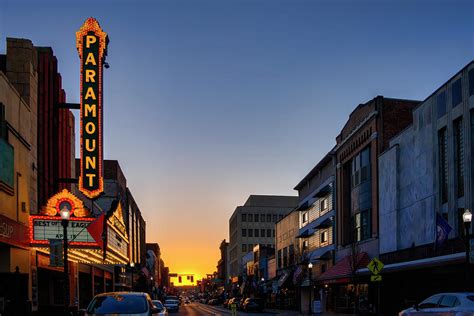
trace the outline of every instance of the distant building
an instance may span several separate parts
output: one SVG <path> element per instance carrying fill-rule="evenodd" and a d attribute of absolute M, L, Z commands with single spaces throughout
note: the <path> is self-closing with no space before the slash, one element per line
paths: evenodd
<path fill-rule="evenodd" d="M 229 243 L 224 239 L 221 243 L 219 248 L 220 250 L 221 256 L 218 262 L 217 267 L 217 274 L 219 279 L 223 281 L 224 285 L 228 283 L 228 273 L 227 269 L 228 263 L 228 255 L 227 257 L 228 251 L 228 247 Z"/>
<path fill-rule="evenodd" d="M 155 293 L 154 294 L 158 295 L 158 290 L 161 285 L 161 271 L 160 267 L 161 257 L 161 253 L 159 245 L 156 243 L 146 243 L 146 267 L 150 273 L 153 277 L 152 283 L 154 288 Z"/>
<path fill-rule="evenodd" d="M 229 221 L 229 233 L 230 237 L 229 246 L 229 259 L 230 271 L 229 275 L 235 281 L 237 276 L 241 276 L 243 271 L 242 262 L 242 257 L 247 253 L 252 250 L 255 245 L 259 244 L 274 248 L 275 246 L 275 223 L 286 215 L 297 205 L 298 197 L 294 196 L 251 195 L 243 206 L 238 206 L 235 210 Z"/>

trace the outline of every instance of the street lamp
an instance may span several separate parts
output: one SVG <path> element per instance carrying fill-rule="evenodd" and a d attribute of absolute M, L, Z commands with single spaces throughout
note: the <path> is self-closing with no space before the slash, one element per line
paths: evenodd
<path fill-rule="evenodd" d="M 310 261 L 308 265 L 309 281 L 309 306 L 308 313 L 309 315 L 312 314 L 311 298 L 312 296 L 312 271 L 313 265 Z"/>
<path fill-rule="evenodd" d="M 65 290 L 64 303 L 65 315 L 68 315 L 69 307 L 69 278 L 68 273 L 69 275 L 68 266 L 68 246 L 67 229 L 71 213 L 72 208 L 64 207 L 60 209 L 60 215 L 62 219 L 61 223 L 63 227 L 63 257 L 64 285 L 64 292 Z"/>
<path fill-rule="evenodd" d="M 470 229 L 472 218 L 472 213 L 468 210 L 470 209 L 466 209 L 462 216 L 463 222 L 464 222 L 465 234 L 465 249 L 466 253 L 465 274 L 465 278 L 467 286 L 468 289 L 469 285 L 470 273 L 469 250 Z"/>
<path fill-rule="evenodd" d="M 132 262 L 130 263 L 131 277 L 131 291 L 133 292 L 134 275 L 134 262 Z"/>

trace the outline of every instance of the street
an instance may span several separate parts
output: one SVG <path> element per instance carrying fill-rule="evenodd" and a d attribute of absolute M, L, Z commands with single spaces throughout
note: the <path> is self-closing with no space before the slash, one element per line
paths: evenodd
<path fill-rule="evenodd" d="M 179 313 L 175 314 L 174 312 L 169 314 L 176 315 L 232 315 L 231 311 L 226 309 L 221 306 L 213 306 L 197 303 L 192 303 L 190 304 L 183 304 L 180 308 Z M 277 313 L 247 313 L 239 311 L 238 310 L 237 315 L 241 316 L 246 315 L 274 315 Z"/>

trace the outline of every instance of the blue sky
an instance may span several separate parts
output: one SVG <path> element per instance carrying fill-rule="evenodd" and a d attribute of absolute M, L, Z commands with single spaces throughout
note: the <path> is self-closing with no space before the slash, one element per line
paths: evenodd
<path fill-rule="evenodd" d="M 147 221 L 149 241 L 160 243 L 164 256 L 175 272 L 189 271 L 212 272 L 217 262 L 219 241 L 228 237 L 228 219 L 236 206 L 243 204 L 249 194 L 296 194 L 292 189 L 335 143 L 335 138 L 354 107 L 378 95 L 412 99 L 424 99 L 474 57 L 474 3 L 467 1 L 306 1 L 299 0 L 207 1 L 21 1 L 1 0 L 0 5 L 0 52 L 5 53 L 5 36 L 29 38 L 38 46 L 51 46 L 59 60 L 59 67 L 69 102 L 79 102 L 79 60 L 75 45 L 75 32 L 89 15 L 95 17 L 110 37 L 108 62 L 112 68 L 105 70 L 105 158 L 119 160 L 129 185 Z M 190 263 L 181 259 L 183 253 L 209 255 Z"/>

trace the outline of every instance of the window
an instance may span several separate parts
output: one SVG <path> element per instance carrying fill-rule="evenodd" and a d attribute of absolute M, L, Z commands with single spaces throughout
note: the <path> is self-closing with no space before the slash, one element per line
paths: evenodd
<path fill-rule="evenodd" d="M 437 307 L 441 297 L 442 296 L 438 294 L 430 297 L 419 304 L 419 308 L 432 308 Z"/>
<path fill-rule="evenodd" d="M 327 243 L 328 241 L 328 232 L 329 231 L 325 230 L 321 232 L 320 235 L 320 243 Z"/>
<path fill-rule="evenodd" d="M 326 272 L 327 269 L 326 264 L 321 264 L 320 266 L 321 270 L 321 274 L 324 274 L 322 273 Z"/>
<path fill-rule="evenodd" d="M 307 217 L 309 217 L 309 213 L 308 212 L 304 212 L 302 215 L 302 221 L 303 223 L 307 223 L 309 218 Z"/>
<path fill-rule="evenodd" d="M 242 237 L 246 237 L 247 236 L 246 232 L 247 234 L 247 230 L 246 229 L 242 229 Z"/>
<path fill-rule="evenodd" d="M 448 178 L 447 147 L 447 135 L 446 128 L 442 128 L 438 133 L 438 137 L 439 159 L 439 179 L 440 197 L 442 203 L 446 203 L 448 198 L 448 192 L 447 194 L 448 186 Z"/>
<path fill-rule="evenodd" d="M 327 212 L 328 210 L 328 199 L 326 198 L 322 198 L 320 201 L 320 213 L 323 214 Z"/>
<path fill-rule="evenodd" d="M 304 240 L 302 245 L 302 249 L 305 250 L 309 248 L 309 242 L 306 238 L 306 240 Z"/>
<path fill-rule="evenodd" d="M 259 237 L 259 230 L 257 229 L 255 229 L 254 234 L 255 237 Z"/>
<path fill-rule="evenodd" d="M 265 237 L 265 229 L 261 229 L 260 234 L 261 237 Z"/>
<path fill-rule="evenodd" d="M 446 114 L 446 94 L 444 91 L 438 95 L 437 98 L 437 117 L 440 118 Z"/>
<path fill-rule="evenodd" d="M 241 218 L 242 222 L 246 222 L 246 218 L 247 216 L 246 215 L 248 214 L 241 214 Z"/>
<path fill-rule="evenodd" d="M 289 247 L 289 260 L 288 264 L 291 265 L 293 265 L 295 262 L 295 255 L 294 246 L 292 243 Z"/>
<path fill-rule="evenodd" d="M 248 229 L 248 237 L 253 237 L 253 230 L 252 229 Z"/>
<path fill-rule="evenodd" d="M 271 229 L 267 229 L 266 237 L 267 235 L 267 237 L 271 237 L 272 236 Z"/>
<path fill-rule="evenodd" d="M 356 187 L 362 183 L 370 179 L 370 147 L 367 147 L 358 153 L 351 161 L 351 189 Z"/>
<path fill-rule="evenodd" d="M 275 237 L 275 230 L 272 230 L 272 237 Z"/>
<path fill-rule="evenodd" d="M 273 222 L 276 223 L 277 223 L 278 219 L 277 221 L 277 215 L 273 215 Z"/>
<path fill-rule="evenodd" d="M 259 222 L 259 219 L 258 214 L 254 214 L 254 220 L 255 222 Z"/>
<path fill-rule="evenodd" d="M 247 214 L 248 218 L 248 222 L 252 222 L 253 220 L 253 214 Z"/>
<path fill-rule="evenodd" d="M 265 214 L 261 214 L 260 217 L 260 222 L 265 222 Z"/>
<path fill-rule="evenodd" d="M 474 69 L 471 69 L 469 72 L 469 94 L 470 96 L 474 95 Z"/>
<path fill-rule="evenodd" d="M 242 244 L 242 252 L 246 253 L 247 251 L 247 245 L 246 244 Z"/>
<path fill-rule="evenodd" d="M 278 268 L 282 268 L 282 250 L 280 250 L 282 249 L 278 250 L 277 261 Z"/>
<path fill-rule="evenodd" d="M 457 190 L 457 197 L 461 197 L 464 196 L 464 142 L 463 123 L 462 118 L 460 118 L 456 120 L 455 119 L 453 128 L 454 132 L 455 161 L 456 174 Z"/>
<path fill-rule="evenodd" d="M 460 305 L 460 303 L 456 296 L 452 295 L 444 295 L 439 304 L 440 309 L 441 308 L 446 308 L 455 307 L 459 305 Z"/>
<path fill-rule="evenodd" d="M 462 101 L 462 90 L 461 79 L 459 79 L 453 83 L 451 87 L 452 97 L 452 107 L 454 107 L 461 103 Z"/>
<path fill-rule="evenodd" d="M 352 221 L 353 221 L 354 235 L 355 241 L 360 241 L 368 239 L 370 236 L 369 214 L 369 210 L 365 210 L 354 215 Z"/>
<path fill-rule="evenodd" d="M 270 223 L 271 221 L 272 223 L 272 215 L 271 214 L 267 214 L 266 217 L 267 217 L 266 221 Z"/>

